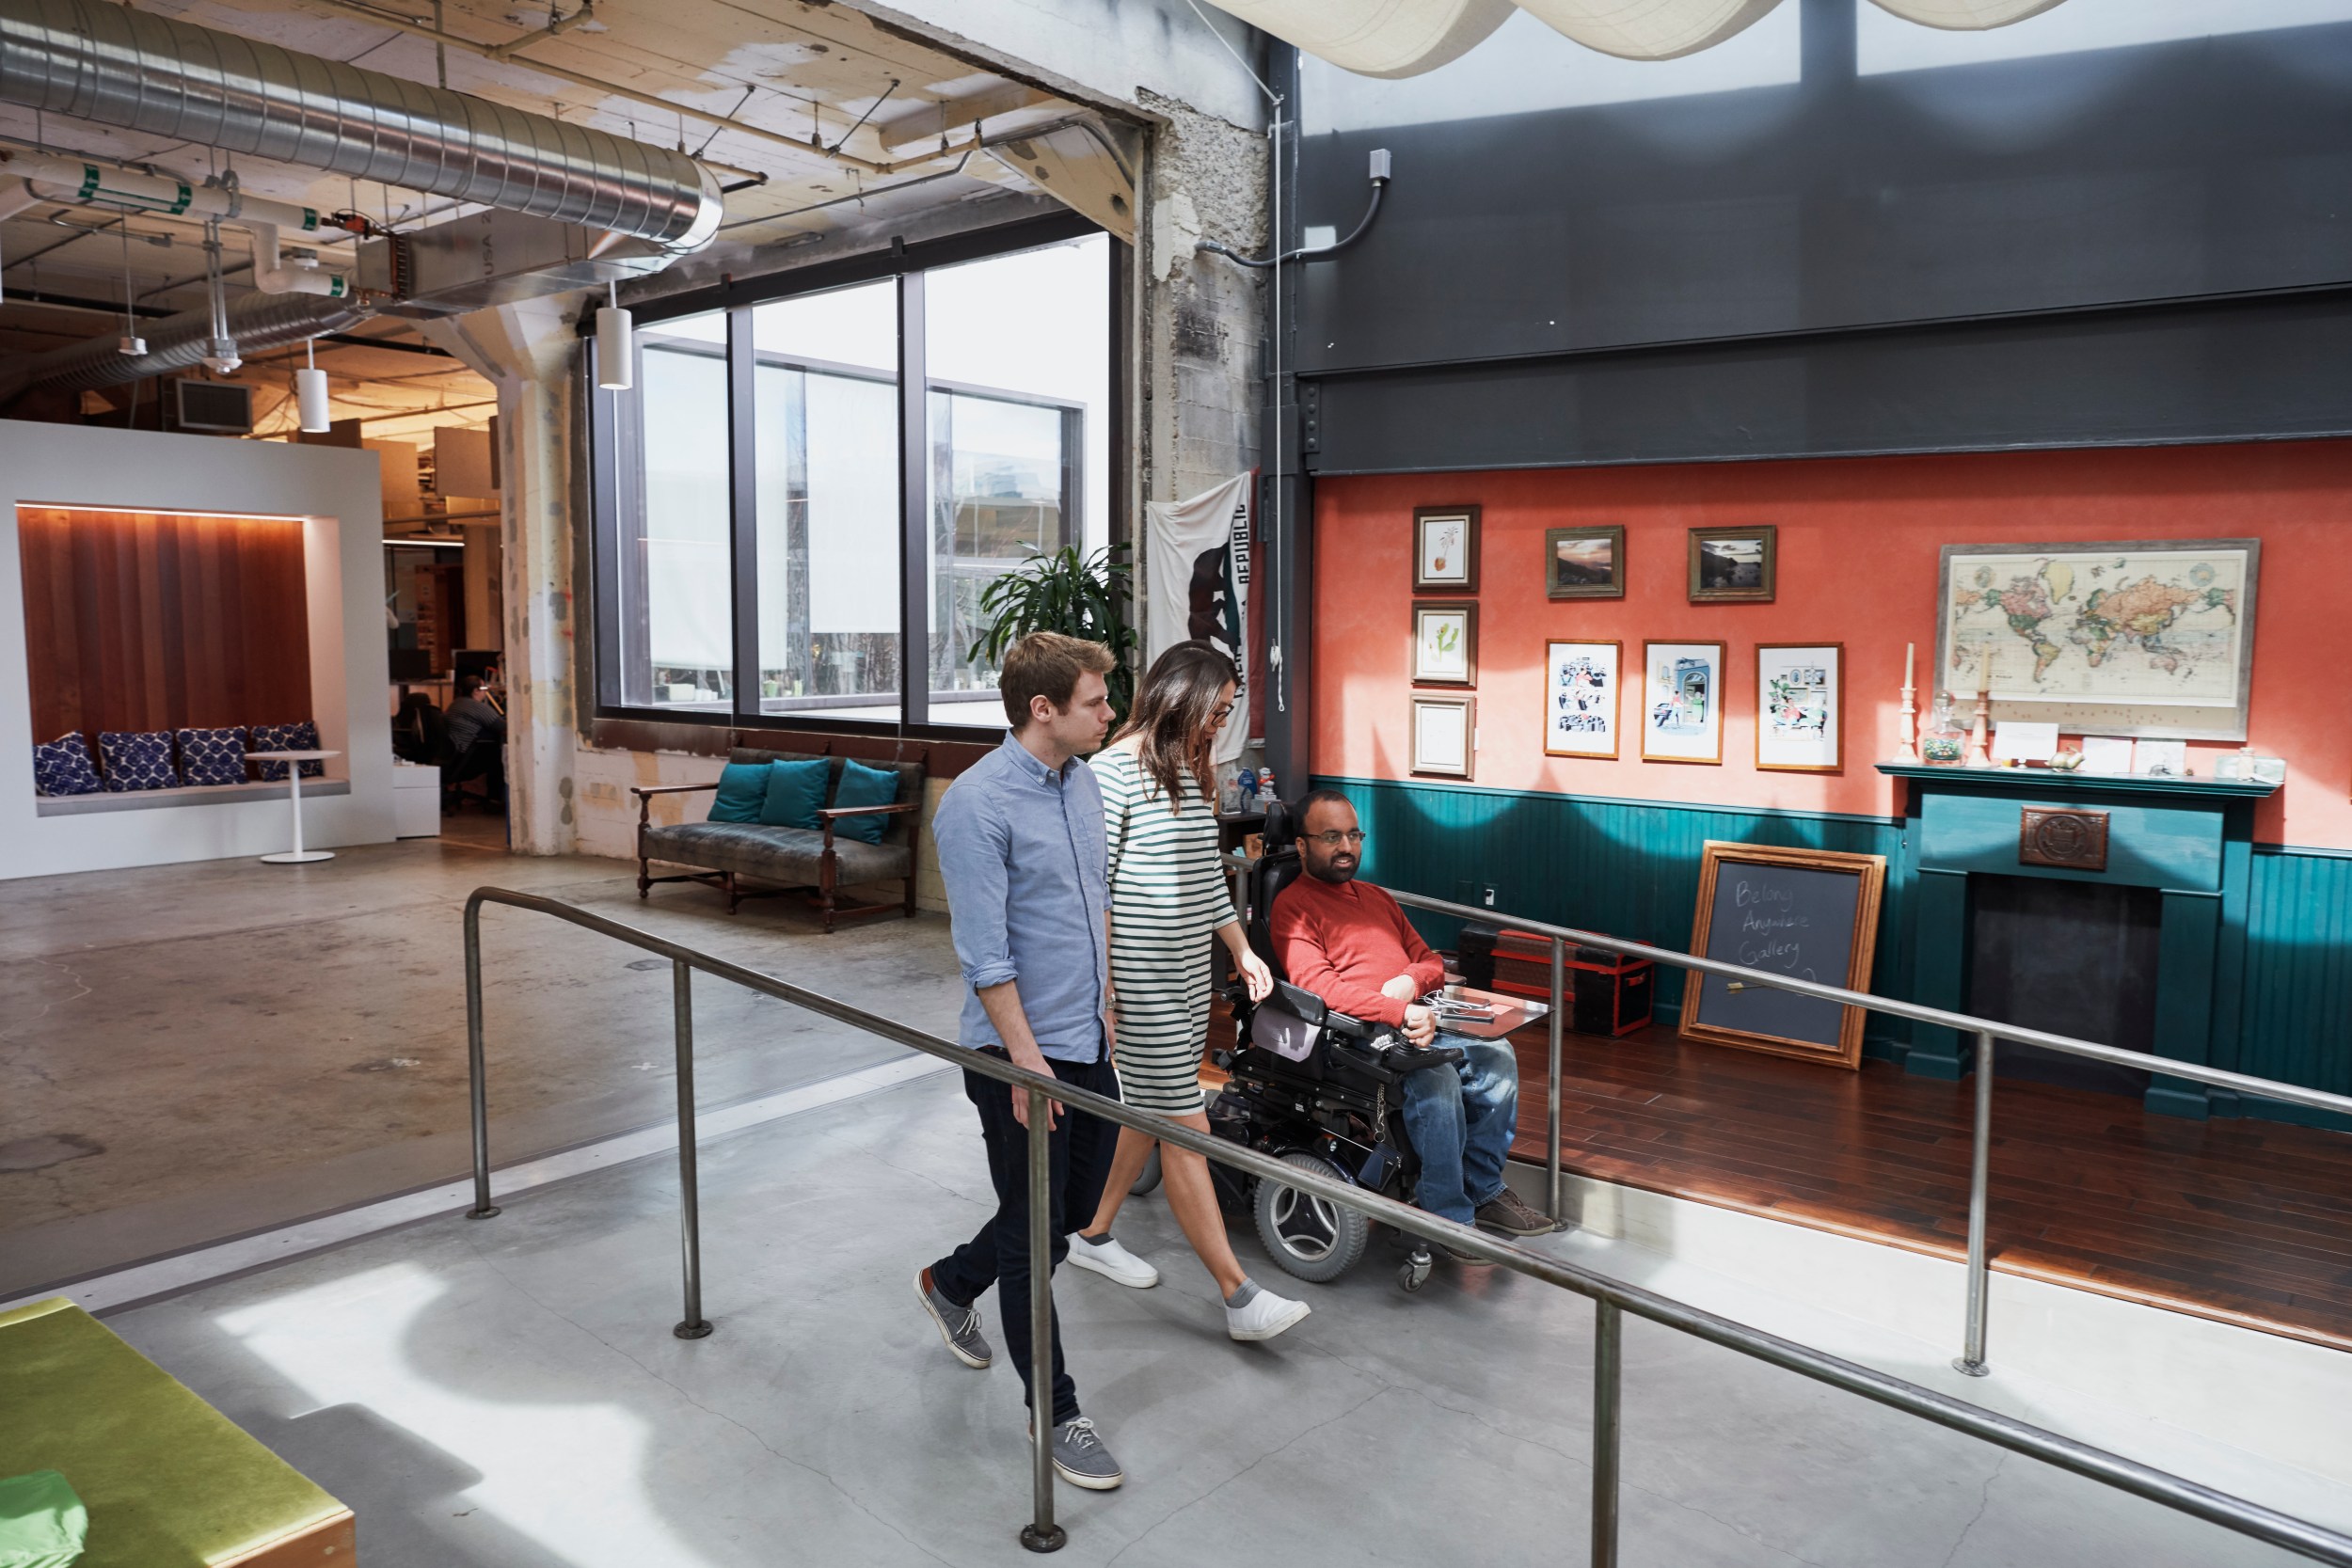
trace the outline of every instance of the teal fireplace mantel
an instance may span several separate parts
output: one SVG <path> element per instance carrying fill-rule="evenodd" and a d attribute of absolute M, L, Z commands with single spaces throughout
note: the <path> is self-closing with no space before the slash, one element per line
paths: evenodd
<path fill-rule="evenodd" d="M 2208 1066 L 2233 1064 L 2245 974 L 2253 806 L 2278 787 L 2261 782 L 2067 773 L 2040 768 L 1969 768 L 1883 762 L 1880 771 L 1907 782 L 1902 874 L 1912 888 L 1900 938 L 1908 947 L 1914 1001 L 1967 1012 L 1971 875 L 2056 879 L 2153 888 L 2161 893 L 2162 917 L 2154 1055 Z M 2026 863 L 2020 857 L 2021 814 L 2026 807 L 2098 811 L 2108 816 L 2108 847 L 2106 869 L 2091 871 Z M 1949 1030 L 1918 1026 L 1904 1061 L 1908 1071 L 1956 1079 L 1968 1069 L 1972 1045 Z M 2157 1076 L 2147 1093 L 2150 1109 L 2201 1117 L 2215 1108 L 2203 1086 Z M 2003 1021 L 2032 1027 L 2033 1019 Z"/>

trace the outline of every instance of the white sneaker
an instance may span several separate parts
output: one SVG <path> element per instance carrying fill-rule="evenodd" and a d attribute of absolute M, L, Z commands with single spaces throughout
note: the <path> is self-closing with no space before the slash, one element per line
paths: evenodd
<path fill-rule="evenodd" d="M 1226 1311 L 1230 1337 L 1238 1341 L 1255 1341 L 1270 1339 L 1288 1330 L 1308 1316 L 1311 1309 L 1306 1303 L 1278 1296 L 1261 1287 L 1248 1303 L 1238 1307 L 1228 1306 Z"/>
<path fill-rule="evenodd" d="M 1122 1285 L 1137 1289 L 1151 1288 L 1158 1283 L 1159 1274 L 1154 1266 L 1130 1253 L 1114 1238 L 1107 1235 L 1098 1242 L 1091 1241 L 1079 1232 L 1069 1235 L 1069 1261 L 1077 1266 L 1099 1274 Z"/>

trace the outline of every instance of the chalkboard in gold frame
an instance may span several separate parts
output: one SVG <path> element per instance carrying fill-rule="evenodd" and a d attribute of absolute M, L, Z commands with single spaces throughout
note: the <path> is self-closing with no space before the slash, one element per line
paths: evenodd
<path fill-rule="evenodd" d="M 1881 855 L 1708 841 L 1704 848 L 1691 951 L 1696 955 L 1854 990 L 1867 990 L 1871 971 L 1886 863 Z M 1715 974 L 1693 973 L 1686 980 L 1680 1032 L 1685 1038 L 1811 1060 L 1852 1069 L 1860 1065 L 1866 1010 Z"/>

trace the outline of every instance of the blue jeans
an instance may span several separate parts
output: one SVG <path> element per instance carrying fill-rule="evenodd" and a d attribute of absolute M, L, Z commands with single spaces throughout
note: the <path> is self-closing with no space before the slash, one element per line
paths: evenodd
<path fill-rule="evenodd" d="M 1502 1194 L 1503 1166 L 1516 1129 L 1518 1077 L 1516 1056 L 1507 1042 L 1478 1040 L 1440 1031 L 1434 1044 L 1462 1049 L 1465 1058 L 1453 1069 L 1436 1068 L 1411 1073 L 1405 1078 L 1404 1121 L 1421 1163 L 1414 1201 L 1421 1210 L 1467 1225 L 1473 1223 L 1475 1210 Z"/>

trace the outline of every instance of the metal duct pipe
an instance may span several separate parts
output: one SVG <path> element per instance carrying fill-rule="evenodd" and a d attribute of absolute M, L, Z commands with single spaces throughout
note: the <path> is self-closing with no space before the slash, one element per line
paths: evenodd
<path fill-rule="evenodd" d="M 209 306 L 142 325 L 150 352 L 134 357 L 121 355 L 110 335 L 18 360 L 0 371 L 0 405 L 31 387 L 54 387 L 75 391 L 119 384 L 196 366 L 207 357 L 215 333 L 213 313 Z M 245 355 L 345 329 L 373 313 L 357 302 L 302 293 L 285 294 L 251 293 L 227 307 L 227 330 Z"/>
<path fill-rule="evenodd" d="M 0 0 L 0 101 L 447 198 L 649 239 L 680 253 L 700 249 L 714 235 L 723 212 L 716 175 L 686 155 L 501 105 L 99 0 Z"/>

